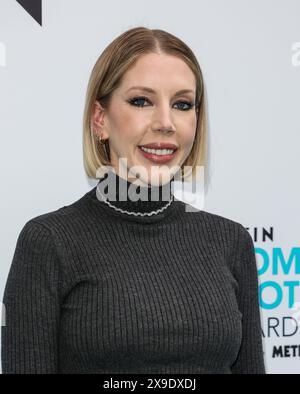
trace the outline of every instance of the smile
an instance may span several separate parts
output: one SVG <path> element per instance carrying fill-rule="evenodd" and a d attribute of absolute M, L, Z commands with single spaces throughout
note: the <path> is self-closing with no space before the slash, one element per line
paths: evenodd
<path fill-rule="evenodd" d="M 176 154 L 177 150 L 178 149 L 152 149 L 146 148 L 142 146 L 139 146 L 139 149 L 143 156 L 147 159 L 155 163 L 164 163 L 169 161 L 173 159 Z"/>

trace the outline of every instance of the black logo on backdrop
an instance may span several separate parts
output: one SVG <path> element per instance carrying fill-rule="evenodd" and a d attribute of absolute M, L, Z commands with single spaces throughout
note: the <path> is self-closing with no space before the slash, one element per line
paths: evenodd
<path fill-rule="evenodd" d="M 34 18 L 36 22 L 38 22 L 42 27 L 42 0 L 17 0 L 18 3 Z"/>

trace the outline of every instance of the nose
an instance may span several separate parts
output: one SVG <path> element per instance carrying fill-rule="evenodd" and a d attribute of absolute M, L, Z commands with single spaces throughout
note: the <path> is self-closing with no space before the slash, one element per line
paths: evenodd
<path fill-rule="evenodd" d="M 153 123 L 152 127 L 153 131 L 160 131 L 166 133 L 174 132 L 175 131 L 175 127 L 172 120 L 171 111 L 168 104 L 164 106 L 162 105 L 158 107 L 157 107 L 153 114 Z"/>

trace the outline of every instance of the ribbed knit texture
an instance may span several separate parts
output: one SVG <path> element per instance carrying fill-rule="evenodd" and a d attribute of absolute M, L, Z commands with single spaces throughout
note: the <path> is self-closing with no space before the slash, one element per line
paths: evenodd
<path fill-rule="evenodd" d="M 186 211 L 187 204 L 176 199 L 162 213 L 148 217 L 135 217 L 116 211 L 98 198 L 96 192 L 106 179 L 101 177 L 99 184 L 73 203 L 29 220 L 19 234 L 3 297 L 6 315 L 6 325 L 2 327 L 2 372 L 7 374 L 16 373 L 28 374 L 47 373 L 217 373 L 226 374 L 235 373 L 252 374 L 265 373 L 263 357 L 260 314 L 258 300 L 258 279 L 253 241 L 247 230 L 239 223 L 224 217 L 204 211 Z M 128 210 L 150 211 L 166 205 L 167 201 L 114 201 L 115 205 Z"/>

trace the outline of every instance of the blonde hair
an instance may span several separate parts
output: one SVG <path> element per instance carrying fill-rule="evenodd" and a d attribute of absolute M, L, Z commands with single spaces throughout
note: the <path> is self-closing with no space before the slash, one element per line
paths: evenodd
<path fill-rule="evenodd" d="M 91 178 L 97 179 L 97 170 L 103 166 L 111 166 L 109 158 L 109 141 L 106 140 L 105 145 L 101 145 L 91 127 L 92 116 L 95 100 L 99 101 L 104 108 L 108 108 L 113 91 L 119 86 L 122 77 L 131 66 L 137 61 L 140 56 L 150 53 L 163 53 L 176 56 L 184 61 L 194 73 L 196 81 L 196 98 L 195 107 L 197 111 L 197 124 L 194 142 L 189 155 L 181 167 L 190 166 L 192 175 L 194 177 L 196 166 L 206 166 L 207 154 L 207 133 L 206 110 L 204 88 L 204 83 L 200 66 L 195 56 L 192 51 L 185 43 L 175 36 L 165 31 L 157 29 L 151 29 L 144 27 L 135 27 L 123 33 L 111 42 L 102 53 L 94 65 L 88 84 L 83 119 L 83 156 L 85 172 Z"/>

